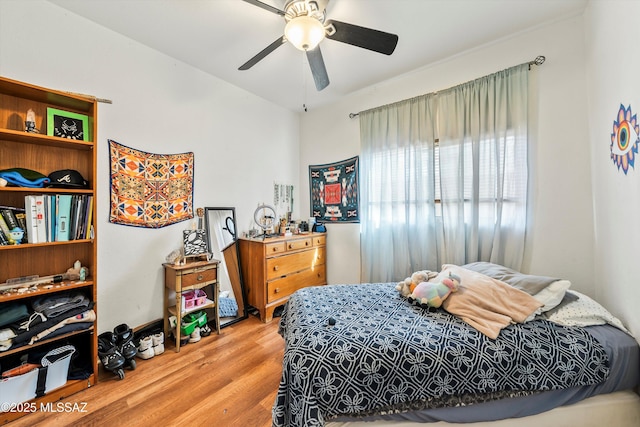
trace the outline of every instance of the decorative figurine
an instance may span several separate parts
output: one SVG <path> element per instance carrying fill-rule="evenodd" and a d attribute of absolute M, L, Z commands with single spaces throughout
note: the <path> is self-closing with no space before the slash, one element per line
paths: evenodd
<path fill-rule="evenodd" d="M 31 109 L 27 110 L 27 115 L 25 123 L 25 132 L 32 133 L 40 133 L 36 126 L 35 112 Z"/>
<path fill-rule="evenodd" d="M 197 229 L 204 229 L 204 223 L 203 225 L 204 215 L 204 209 L 200 207 L 196 209 L 196 213 L 198 218 Z"/>
<path fill-rule="evenodd" d="M 21 243 L 22 240 L 24 235 L 24 231 L 20 228 L 18 227 L 14 227 L 10 232 L 10 238 L 14 241 L 16 245 Z"/>

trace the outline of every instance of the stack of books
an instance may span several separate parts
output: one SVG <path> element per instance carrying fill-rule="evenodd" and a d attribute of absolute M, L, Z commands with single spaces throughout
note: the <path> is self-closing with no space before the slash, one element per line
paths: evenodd
<path fill-rule="evenodd" d="M 0 206 L 0 245 L 4 245 L 24 243 L 40 243 L 89 239 L 92 234 L 92 227 L 93 195 L 85 195 L 56 194 L 52 195 L 25 195 L 25 209 L 7 206 Z M 25 232 L 20 242 L 17 242 L 8 234 L 17 227 Z"/>

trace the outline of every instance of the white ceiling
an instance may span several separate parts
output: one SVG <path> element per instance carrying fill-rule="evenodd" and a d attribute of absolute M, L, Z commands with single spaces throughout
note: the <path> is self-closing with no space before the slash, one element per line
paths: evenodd
<path fill-rule="evenodd" d="M 125 36 L 193 66 L 221 79 L 293 111 L 301 111 L 303 103 L 312 108 L 333 102 L 342 96 L 455 55 L 473 48 L 547 22 L 583 12 L 588 0 L 330 0 L 327 9 L 327 18 L 393 33 L 399 36 L 398 46 L 391 57 L 326 39 L 320 45 L 331 84 L 321 92 L 317 92 L 304 54 L 289 44 L 282 46 L 246 72 L 237 68 L 282 35 L 285 23 L 283 17 L 240 0 L 48 0 L 51 2 Z M 282 9 L 286 0 L 262 0 L 267 4 Z"/>

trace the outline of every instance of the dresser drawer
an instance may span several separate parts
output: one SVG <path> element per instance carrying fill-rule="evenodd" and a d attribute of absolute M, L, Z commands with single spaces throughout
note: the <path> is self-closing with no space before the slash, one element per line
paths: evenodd
<path fill-rule="evenodd" d="M 270 258 L 266 260 L 266 272 L 267 280 L 271 280 L 280 277 L 318 265 L 325 263 L 325 247 L 319 247 L 313 249 L 286 255 Z"/>
<path fill-rule="evenodd" d="M 301 249 L 310 248 L 312 245 L 312 241 L 311 237 L 306 239 L 300 239 L 288 241 L 286 243 L 286 249 L 287 251 L 291 251 Z"/>
<path fill-rule="evenodd" d="M 190 272 L 181 275 L 182 287 L 183 289 L 191 286 L 212 281 L 216 280 L 216 271 L 215 267 L 210 269 Z"/>
<path fill-rule="evenodd" d="M 312 240 L 313 241 L 313 245 L 316 246 L 326 245 L 326 236 L 324 235 L 320 236 L 314 236 Z"/>
<path fill-rule="evenodd" d="M 326 273 L 325 266 L 321 265 L 312 270 L 306 270 L 296 274 L 273 280 L 267 283 L 267 303 L 269 303 L 287 297 L 297 290 L 305 287 L 312 286 L 322 285 L 326 283 Z"/>
<path fill-rule="evenodd" d="M 265 252 L 267 257 L 271 256 L 272 255 L 282 253 L 286 251 L 286 249 L 285 242 L 276 242 L 274 243 L 270 243 L 265 245 Z"/>

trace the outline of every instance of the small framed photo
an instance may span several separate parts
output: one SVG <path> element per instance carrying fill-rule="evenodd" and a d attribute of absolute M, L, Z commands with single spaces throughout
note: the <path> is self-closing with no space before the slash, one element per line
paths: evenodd
<path fill-rule="evenodd" d="M 47 108 L 47 135 L 52 136 L 75 140 L 89 141 L 89 123 L 88 116 L 71 112 L 51 108 Z"/>
<path fill-rule="evenodd" d="M 184 256 L 187 257 L 206 256 L 208 252 L 208 246 L 207 241 L 206 230 L 202 229 L 198 229 L 194 230 L 183 230 L 183 242 Z"/>

